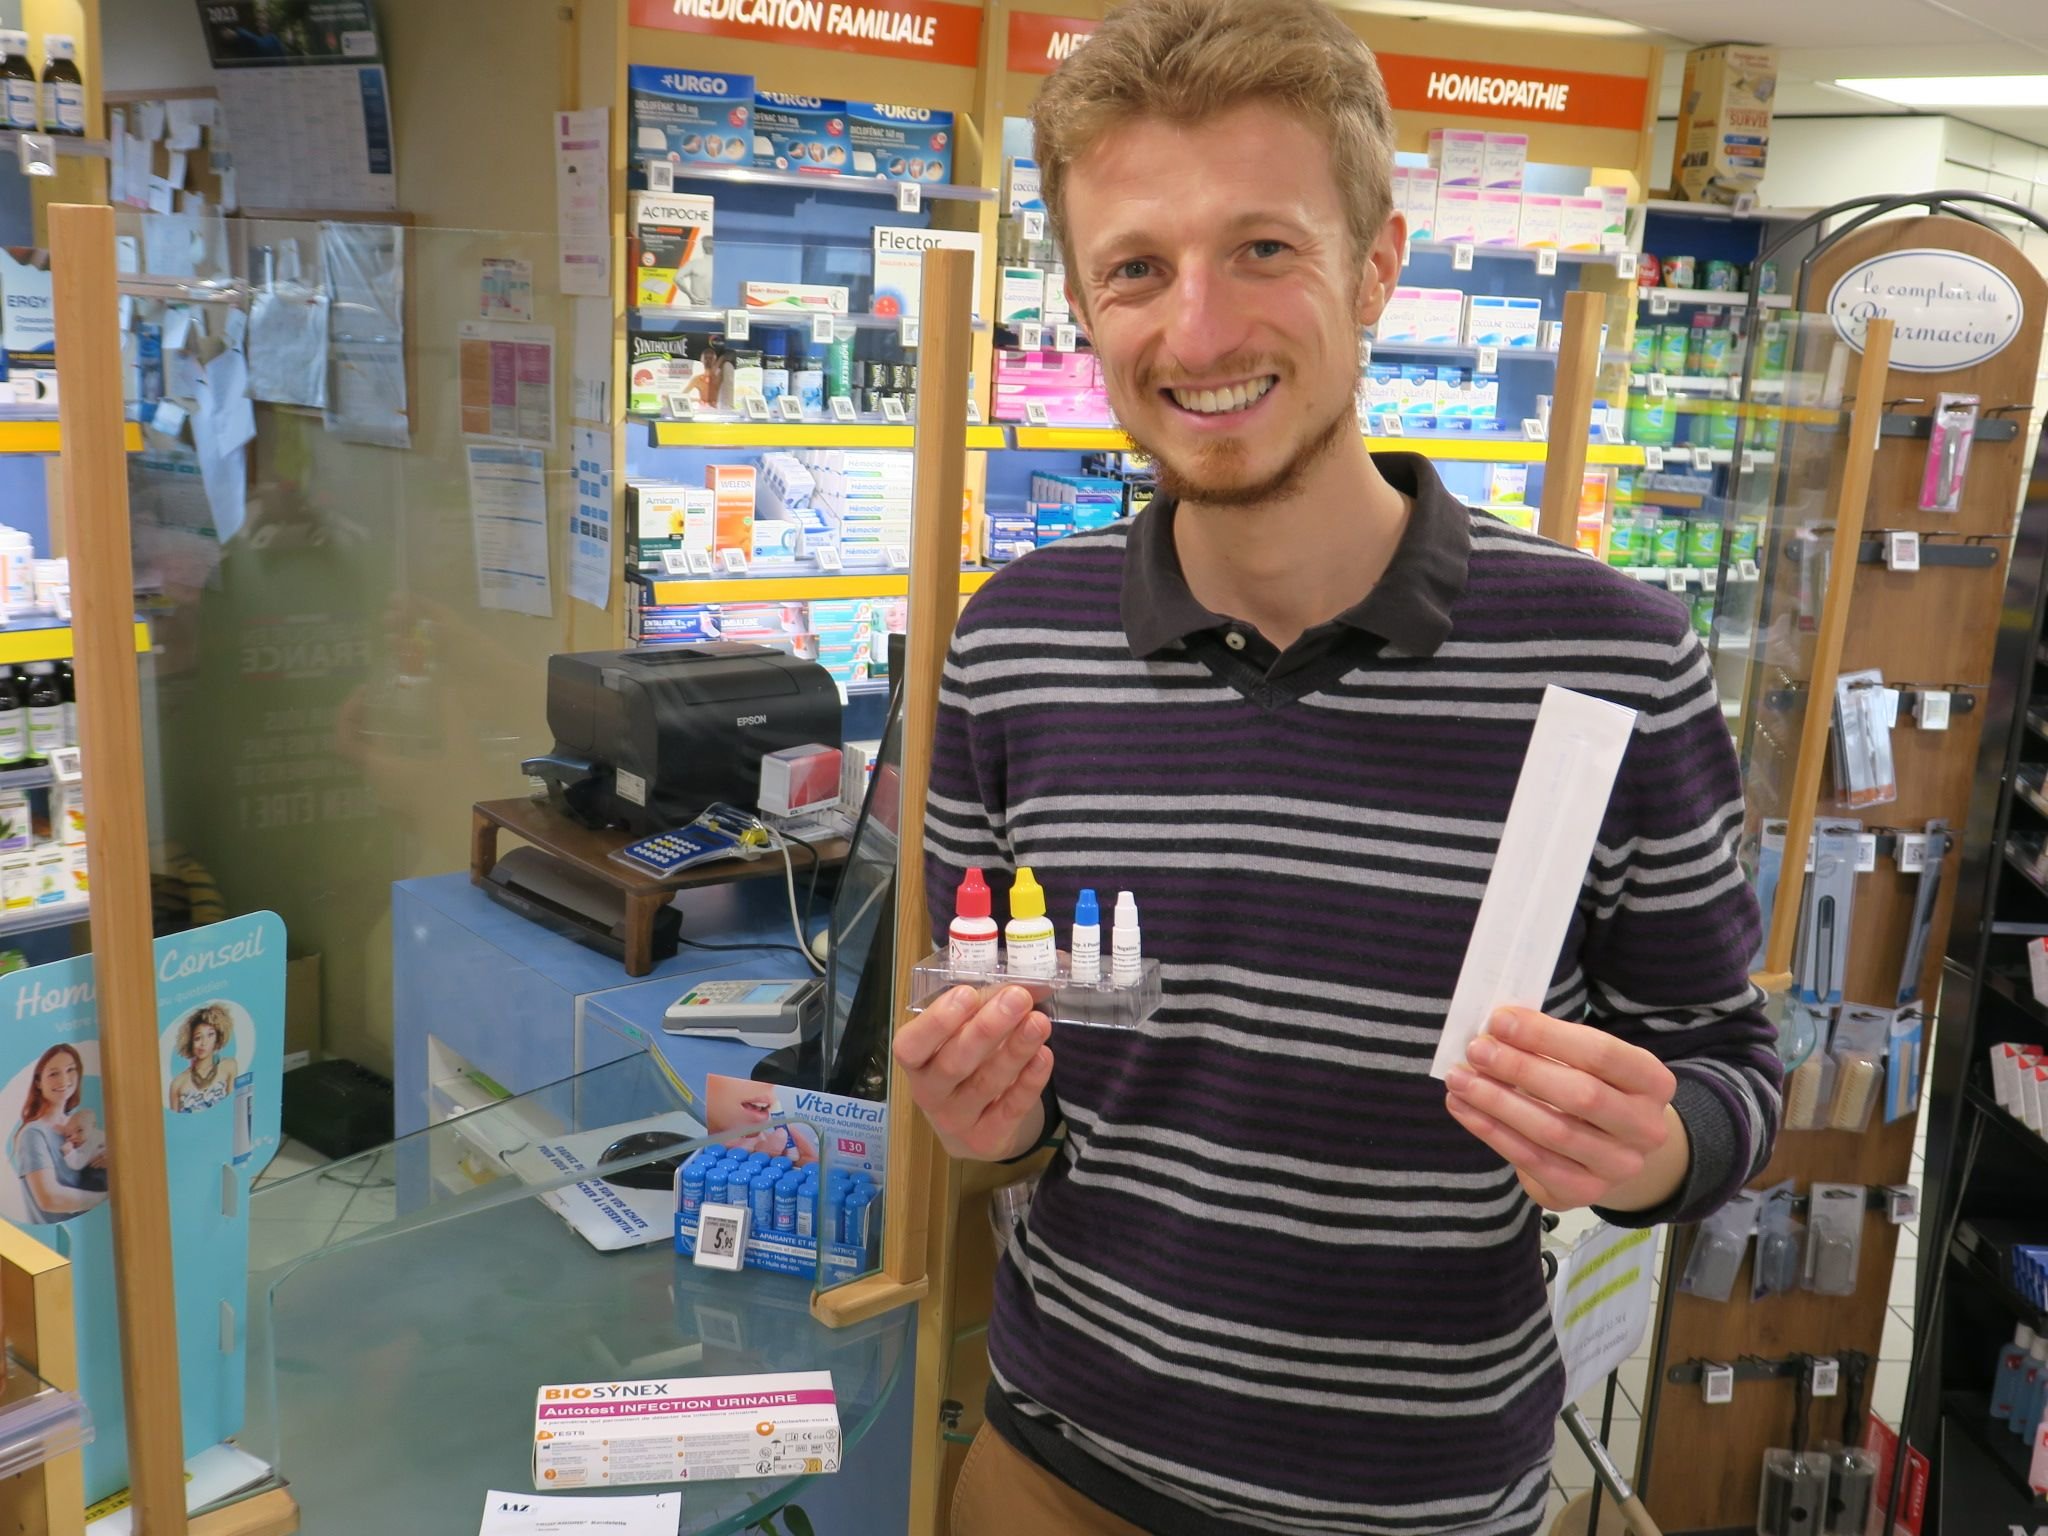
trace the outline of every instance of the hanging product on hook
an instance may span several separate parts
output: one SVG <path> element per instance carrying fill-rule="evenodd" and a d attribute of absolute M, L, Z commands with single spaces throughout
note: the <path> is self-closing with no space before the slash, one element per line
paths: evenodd
<path fill-rule="evenodd" d="M 1945 393 L 1939 395 L 1930 425 L 1929 446 L 1918 507 L 1924 511 L 1951 513 L 1958 512 L 1982 402 L 1977 394 Z"/>

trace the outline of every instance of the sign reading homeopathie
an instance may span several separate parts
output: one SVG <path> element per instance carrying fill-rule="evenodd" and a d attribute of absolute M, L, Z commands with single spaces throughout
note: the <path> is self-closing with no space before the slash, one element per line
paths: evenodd
<path fill-rule="evenodd" d="M 635 26 L 970 67 L 978 65 L 982 20 L 981 9 L 944 0 L 631 0 L 630 22 Z"/>
<path fill-rule="evenodd" d="M 1890 252 L 1860 263 L 1842 276 L 1828 295 L 1827 310 L 1841 339 L 1860 351 L 1870 320 L 1889 319 L 1895 323 L 1891 367 L 1919 373 L 1946 373 L 1976 366 L 2001 352 L 2019 336 L 2024 320 L 2024 304 L 2016 286 L 2001 270 L 1982 260 L 1953 250 L 1916 248 Z"/>

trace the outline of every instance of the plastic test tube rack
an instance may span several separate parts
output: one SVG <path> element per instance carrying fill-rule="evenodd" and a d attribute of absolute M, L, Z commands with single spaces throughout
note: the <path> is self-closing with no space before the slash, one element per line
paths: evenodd
<path fill-rule="evenodd" d="M 1094 984 L 1072 980 L 1068 953 L 1059 952 L 1055 977 L 1019 975 L 1002 969 L 970 975 L 953 973 L 944 951 L 934 953 L 914 967 L 910 1011 L 918 1014 L 952 986 L 964 984 L 990 990 L 1013 983 L 1030 991 L 1055 1026 L 1122 1029 L 1136 1029 L 1158 1009 L 1161 999 L 1160 968 L 1156 960 L 1142 959 L 1139 982 L 1132 987 L 1109 984 L 1110 955 L 1102 955 L 1103 980 Z"/>

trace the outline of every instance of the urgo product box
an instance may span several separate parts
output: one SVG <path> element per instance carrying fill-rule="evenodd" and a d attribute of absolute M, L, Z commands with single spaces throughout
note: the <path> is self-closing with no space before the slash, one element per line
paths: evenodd
<path fill-rule="evenodd" d="M 633 138 L 631 157 L 635 161 L 666 160 L 675 165 L 749 165 L 753 156 L 752 104 L 754 92 L 754 76 L 631 65 L 628 75 Z"/>
<path fill-rule="evenodd" d="M 848 174 L 850 154 L 846 119 L 847 103 L 839 100 L 757 91 L 753 99 L 753 162 L 758 168 L 824 174 Z"/>
<path fill-rule="evenodd" d="M 680 1378 L 542 1386 L 537 1392 L 532 1476 L 540 1490 L 794 1476 L 836 1472 L 843 1452 L 831 1372 L 815 1371 L 727 1377 Z"/>
<path fill-rule="evenodd" d="M 850 146 L 850 174 L 900 181 L 947 182 L 952 181 L 953 115 L 949 111 L 874 103 L 848 102 L 847 121 Z"/>

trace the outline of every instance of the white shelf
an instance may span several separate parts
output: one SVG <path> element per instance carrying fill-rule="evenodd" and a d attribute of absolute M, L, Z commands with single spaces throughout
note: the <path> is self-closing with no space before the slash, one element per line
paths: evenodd
<path fill-rule="evenodd" d="M 1814 214 L 1819 209 L 1758 207 L 1745 215 L 1739 215 L 1729 206 L 1672 199 L 1649 199 L 1638 205 L 1646 212 L 1709 219 L 1755 221 L 1795 221 Z"/>
<path fill-rule="evenodd" d="M 5 1361 L 5 1386 L 0 1392 L 0 1478 L 11 1477 L 82 1447 L 93 1439 L 92 1416 L 81 1399 L 72 1393 L 55 1389 L 9 1355 Z"/>
<path fill-rule="evenodd" d="M 635 330 L 652 333 L 702 328 L 722 332 L 729 310 L 720 308 L 638 307 L 630 310 Z M 808 329 L 822 311 L 734 307 L 746 315 L 751 326 Z M 829 316 L 838 325 L 854 330 L 901 331 L 903 317 L 860 313 L 834 313 Z M 987 321 L 975 319 L 971 327 L 978 332 L 988 331 Z"/>
<path fill-rule="evenodd" d="M 1725 398 L 1739 390 L 1741 380 L 1735 376 L 1706 376 L 1633 373 L 1631 377 L 1631 388 L 1648 389 L 1653 378 L 1661 378 L 1667 391 L 1681 393 L 1704 393 Z M 1751 385 L 1751 394 L 1758 399 L 1783 395 L 1785 387 L 1783 379 L 1758 379 Z"/>
<path fill-rule="evenodd" d="M 1746 308 L 1750 301 L 1747 292 L 1737 291 L 1671 288 L 1667 287 L 1639 287 L 1638 292 L 1639 303 L 1646 303 L 1654 296 L 1661 295 L 1674 306 L 1694 305 L 1739 308 Z M 1761 306 L 1765 308 L 1788 309 L 1792 307 L 1792 296 L 1783 294 L 1762 295 Z"/>
<path fill-rule="evenodd" d="M 868 196 L 895 201 L 901 182 L 892 179 L 827 173 L 791 172 L 755 168 L 679 165 L 675 169 L 676 183 L 697 182 L 770 187 Z M 921 181 L 917 181 L 923 199 L 977 202 L 992 202 L 997 198 L 994 190 L 973 186 Z"/>
<path fill-rule="evenodd" d="M 0 914 L 0 939 L 88 921 L 90 916 L 90 903 L 86 900 L 66 900 L 61 902 L 40 905 Z"/>
<path fill-rule="evenodd" d="M 1478 244 L 1474 242 L 1448 242 L 1431 240 L 1412 242 L 1408 248 L 1410 253 L 1451 255 L 1460 244 L 1470 244 L 1475 260 L 1511 260 L 1533 266 L 1544 252 L 1538 249 L 1516 246 Z M 1560 266 L 1602 265 L 1612 267 L 1623 252 L 1585 252 L 1552 250 Z"/>

